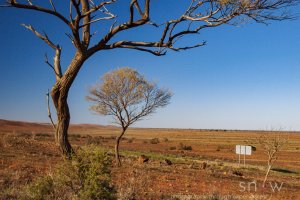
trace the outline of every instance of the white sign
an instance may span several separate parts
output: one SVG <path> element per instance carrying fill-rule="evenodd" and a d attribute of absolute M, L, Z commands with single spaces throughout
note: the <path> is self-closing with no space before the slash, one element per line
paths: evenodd
<path fill-rule="evenodd" d="M 238 154 L 239 160 L 239 164 L 240 166 L 241 155 L 244 155 L 244 164 L 245 166 L 246 155 L 251 155 L 252 153 L 252 146 L 238 145 L 236 145 L 236 154 Z"/>
<path fill-rule="evenodd" d="M 236 154 L 247 155 L 251 155 L 252 153 L 252 148 L 251 146 L 237 145 L 236 146 Z"/>
<path fill-rule="evenodd" d="M 252 146 L 246 146 L 245 149 L 245 154 L 247 155 L 251 155 L 252 153 Z"/>

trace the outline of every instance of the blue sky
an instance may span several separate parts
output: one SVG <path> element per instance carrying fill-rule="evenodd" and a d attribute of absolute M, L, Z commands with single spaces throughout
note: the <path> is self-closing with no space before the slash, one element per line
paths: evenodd
<path fill-rule="evenodd" d="M 169 51 L 166 56 L 158 57 L 145 53 L 128 50 L 117 50 L 102 52 L 97 54 L 85 63 L 70 91 L 69 100 L 72 123 L 86 123 L 109 124 L 111 119 L 94 115 L 88 110 L 89 104 L 85 99 L 89 87 L 98 81 L 105 72 L 119 67 L 128 66 L 136 69 L 147 78 L 157 82 L 160 86 L 169 88 L 173 91 L 174 95 L 169 106 L 159 110 L 153 115 L 135 125 L 141 127 L 198 128 L 221 129 L 254 129 L 283 128 L 291 130 L 300 130 L 300 20 L 295 21 L 273 22 L 268 26 L 251 22 L 236 27 L 227 26 L 206 30 L 196 37 L 189 37 L 181 41 L 182 44 L 198 41 L 208 41 L 206 46 L 191 50 L 178 53 Z M 32 24 L 39 30 L 45 30 L 52 40 L 60 43 L 63 48 L 63 65 L 67 64 L 74 51 L 65 34 L 66 30 L 63 24 L 45 15 L 41 16 L 31 12 L 12 9 L 0 9 L 0 18 L 6 20 L 0 20 L 0 65 L 1 69 L 0 78 L 0 118 L 5 119 L 44 122 L 48 122 L 45 95 L 47 89 L 51 87 L 54 82 L 54 77 L 52 71 L 44 62 L 45 52 L 52 58 L 52 51 L 29 31 L 20 26 L 21 23 Z M 138 39 L 155 37 L 155 29 L 149 29 L 126 33 L 121 36 Z M 182 7 L 172 4 L 172 0 L 166 0 L 162 6 L 168 7 L 173 6 L 173 13 L 180 11 Z M 114 10 L 120 12 L 119 16 L 127 14 L 119 7 Z M 162 8 L 154 2 L 153 12 Z M 99 32 L 103 31 L 106 26 L 99 26 Z M 299 5 L 295 11 L 300 12 Z M 160 14 L 153 17 L 160 18 Z"/>

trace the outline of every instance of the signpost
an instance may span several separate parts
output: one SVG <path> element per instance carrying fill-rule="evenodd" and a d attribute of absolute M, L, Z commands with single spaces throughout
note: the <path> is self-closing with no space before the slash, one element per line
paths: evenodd
<path fill-rule="evenodd" d="M 236 145 L 236 154 L 238 154 L 239 158 L 239 164 L 240 166 L 241 156 L 242 155 L 244 155 L 244 167 L 245 165 L 246 155 L 251 155 L 252 153 L 252 146 L 238 145 Z"/>

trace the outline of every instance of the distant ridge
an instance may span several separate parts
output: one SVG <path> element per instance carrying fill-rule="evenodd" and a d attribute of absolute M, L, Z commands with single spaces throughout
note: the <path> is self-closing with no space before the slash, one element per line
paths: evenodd
<path fill-rule="evenodd" d="M 51 124 L 49 123 L 25 122 L 27 121 L 17 121 L 4 119 L 0 119 L 0 131 L 4 132 L 19 131 L 25 131 L 30 132 L 35 131 L 37 132 L 42 131 L 53 132 L 53 128 Z M 139 129 L 160 130 L 170 131 L 173 130 L 181 130 L 211 132 L 264 132 L 269 130 L 237 130 L 231 129 L 233 130 L 227 129 L 205 129 L 183 128 L 148 128 L 134 127 L 129 128 L 132 129 Z M 107 125 L 89 124 L 85 123 L 83 124 L 70 124 L 70 132 L 83 131 L 87 130 L 87 129 L 92 131 L 97 130 L 118 129 L 119 127 L 111 125 Z M 283 131 L 285 132 L 296 133 L 300 133 L 300 131 Z"/>
<path fill-rule="evenodd" d="M 27 121 L 16 121 L 12 120 L 0 119 L 0 131 L 8 132 L 9 131 L 53 131 L 53 128 L 51 124 L 49 123 L 25 122 Z M 113 128 L 117 128 L 114 126 L 110 126 L 112 125 L 107 126 L 92 124 L 71 124 L 70 127 L 70 129 L 98 129 Z"/>

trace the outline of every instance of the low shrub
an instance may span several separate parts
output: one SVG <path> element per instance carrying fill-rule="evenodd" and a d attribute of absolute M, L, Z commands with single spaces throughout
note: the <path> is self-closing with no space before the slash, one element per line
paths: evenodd
<path fill-rule="evenodd" d="M 94 146 L 89 146 L 82 149 L 78 150 L 76 155 L 70 160 L 66 160 L 60 165 L 57 168 L 53 173 L 45 177 L 38 179 L 26 187 L 24 191 L 19 191 L 18 199 L 31 199 L 38 200 L 57 199 L 92 200 L 103 199 L 112 200 L 116 199 L 116 191 L 110 184 L 110 173 L 111 159 L 103 150 Z"/>
<path fill-rule="evenodd" d="M 179 143 L 178 148 L 180 150 L 186 150 L 191 151 L 192 150 L 192 146 L 184 145 L 183 143 Z"/>
<path fill-rule="evenodd" d="M 97 137 L 93 137 L 89 135 L 87 135 L 86 142 L 85 141 L 86 145 L 92 145 L 92 144 L 96 145 L 100 145 L 102 142 L 102 137 L 98 136 Z"/>
<path fill-rule="evenodd" d="M 43 133 L 36 133 L 35 136 L 38 137 L 53 137 L 53 134 Z"/>
<path fill-rule="evenodd" d="M 79 134 L 70 134 L 70 137 L 73 138 L 81 138 L 81 135 Z"/>
<path fill-rule="evenodd" d="M 109 139 L 114 140 L 116 140 L 117 137 L 115 136 L 110 136 Z"/>
<path fill-rule="evenodd" d="M 160 142 L 158 138 L 154 138 L 150 140 L 150 143 L 153 144 L 158 144 Z"/>
<path fill-rule="evenodd" d="M 127 141 L 128 143 L 132 143 L 134 139 L 135 138 L 129 138 Z"/>
<path fill-rule="evenodd" d="M 176 150 L 176 147 L 174 146 L 169 147 L 170 150 Z"/>
<path fill-rule="evenodd" d="M 37 179 L 37 180 L 28 187 L 26 193 L 28 194 L 24 196 L 27 196 L 29 199 L 42 200 L 48 197 L 46 196 L 50 194 L 54 188 L 54 185 L 52 177 L 48 176 L 45 176 L 47 177 Z"/>
<path fill-rule="evenodd" d="M 241 171 L 237 170 L 233 170 L 232 173 L 234 175 L 239 176 L 243 176 L 243 173 Z"/>
<path fill-rule="evenodd" d="M 149 196 L 149 192 L 151 191 L 151 178 L 150 176 L 145 169 L 133 169 L 126 173 L 127 177 L 127 178 L 118 181 L 118 199 L 123 200 L 133 200 L 146 199 L 150 199 Z M 159 199 L 153 197 L 152 199 Z"/>

